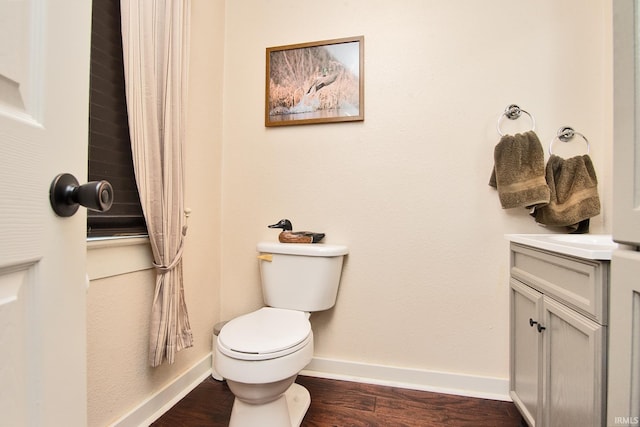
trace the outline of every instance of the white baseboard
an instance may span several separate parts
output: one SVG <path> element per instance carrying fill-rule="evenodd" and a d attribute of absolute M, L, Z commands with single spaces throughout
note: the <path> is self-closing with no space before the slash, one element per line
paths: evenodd
<path fill-rule="evenodd" d="M 431 371 L 322 358 L 314 358 L 300 374 L 309 376 L 350 381 L 441 393 L 506 401 L 511 401 L 508 392 L 509 379 L 466 375 L 446 372 Z M 212 355 L 209 354 L 182 375 L 115 422 L 109 427 L 146 427 L 157 419 L 191 391 L 212 373 Z"/>
<path fill-rule="evenodd" d="M 211 354 L 209 354 L 179 377 L 139 405 L 130 412 L 111 425 L 110 427 L 147 427 L 196 387 L 208 376 L 211 374 L 212 362 Z"/>
<path fill-rule="evenodd" d="M 370 364 L 322 358 L 314 358 L 300 374 L 303 375 L 389 386 L 426 391 L 487 399 L 506 401 L 511 401 L 509 394 L 509 378 L 499 378 L 475 376 L 455 373 L 431 371 L 391 366 Z"/>

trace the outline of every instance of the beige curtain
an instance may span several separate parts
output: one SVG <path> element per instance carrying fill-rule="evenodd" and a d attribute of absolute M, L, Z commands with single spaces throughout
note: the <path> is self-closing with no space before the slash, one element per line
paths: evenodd
<path fill-rule="evenodd" d="M 123 50 L 127 103 L 135 174 L 153 253 L 157 275 L 151 322 L 149 363 L 154 367 L 159 366 L 165 359 L 170 363 L 174 363 L 176 351 L 194 345 L 184 298 L 182 267 L 181 259 L 186 231 L 183 197 L 183 160 L 182 147 L 184 141 L 188 67 L 188 39 L 190 8 L 190 0 L 121 0 Z"/>

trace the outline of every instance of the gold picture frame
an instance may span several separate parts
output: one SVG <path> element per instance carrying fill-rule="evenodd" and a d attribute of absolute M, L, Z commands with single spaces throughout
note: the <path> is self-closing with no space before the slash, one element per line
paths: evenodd
<path fill-rule="evenodd" d="M 364 121 L 364 36 L 352 37 L 266 48 L 266 55 L 265 127 L 294 125 L 358 121 Z"/>

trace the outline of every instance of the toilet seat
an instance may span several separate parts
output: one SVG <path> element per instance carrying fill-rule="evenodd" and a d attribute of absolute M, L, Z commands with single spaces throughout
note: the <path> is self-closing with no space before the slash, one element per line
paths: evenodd
<path fill-rule="evenodd" d="M 266 360 L 281 357 L 292 353 L 307 345 L 312 338 L 311 331 L 311 326 L 306 313 L 294 310 L 264 307 L 256 311 L 238 317 L 230 321 L 221 329 L 217 342 L 217 346 L 221 353 L 234 359 L 247 360 Z"/>

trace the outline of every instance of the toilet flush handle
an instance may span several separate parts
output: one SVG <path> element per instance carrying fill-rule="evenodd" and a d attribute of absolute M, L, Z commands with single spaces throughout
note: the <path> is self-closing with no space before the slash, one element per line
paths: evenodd
<path fill-rule="evenodd" d="M 271 254 L 262 254 L 257 256 L 258 259 L 269 262 L 272 262 L 273 258 L 273 255 Z"/>

